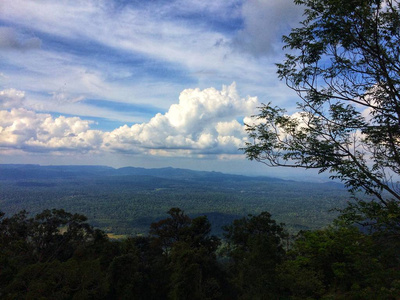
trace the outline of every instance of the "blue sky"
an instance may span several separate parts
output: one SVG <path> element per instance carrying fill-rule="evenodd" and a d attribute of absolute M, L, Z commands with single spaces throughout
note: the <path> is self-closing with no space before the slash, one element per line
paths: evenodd
<path fill-rule="evenodd" d="M 1 0 L 0 5 L 0 163 L 77 164 L 97 164 L 113 166 L 176 167 L 237 173 L 273 175 L 274 171 L 255 163 L 248 162 L 239 149 L 247 139 L 243 125 L 262 103 L 270 102 L 291 109 L 295 108 L 296 98 L 293 92 L 277 79 L 275 63 L 283 61 L 281 37 L 301 20 L 302 10 L 289 0 L 154 0 L 150 1 L 84 0 Z"/>

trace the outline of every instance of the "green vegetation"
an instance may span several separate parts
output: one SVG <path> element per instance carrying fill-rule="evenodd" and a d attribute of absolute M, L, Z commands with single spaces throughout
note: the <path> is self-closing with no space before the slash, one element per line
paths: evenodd
<path fill-rule="evenodd" d="M 0 173 L 4 176 L 0 183 L 0 209 L 9 215 L 25 210 L 33 214 L 49 208 L 63 209 L 72 212 L 86 215 L 90 224 L 109 233 L 134 235 L 147 233 L 150 223 L 161 219 L 170 207 L 180 207 L 193 217 L 206 214 L 213 226 L 213 233 L 222 236 L 221 227 L 230 223 L 235 219 L 250 214 L 257 214 L 267 210 L 280 222 L 286 223 L 291 233 L 307 229 L 317 229 L 330 224 L 336 215 L 331 209 L 345 207 L 350 194 L 339 184 L 286 181 L 272 178 L 256 178 L 221 174 L 209 172 L 197 172 L 185 170 L 169 169 L 167 174 L 163 175 L 163 170 L 153 170 L 149 175 L 129 174 L 120 175 L 121 171 L 127 172 L 127 170 L 106 168 L 93 171 L 91 167 L 51 167 L 8 165 L 0 165 Z M 132 169 L 130 173 L 134 173 L 136 169 Z"/>
<path fill-rule="evenodd" d="M 0 299 L 230 299 L 397 299 L 400 292 L 400 279 L 398 255 L 399 241 L 381 232 L 365 234 L 355 227 L 337 224 L 326 229 L 301 233 L 292 244 L 288 244 L 287 234 L 282 224 L 277 224 L 267 212 L 238 219 L 225 228 L 225 242 L 222 246 L 219 238 L 211 234 L 211 225 L 205 216 L 190 218 L 179 207 L 168 210 L 169 217 L 151 224 L 149 235 L 132 237 L 119 240 L 109 240 L 104 232 L 93 229 L 82 215 L 68 213 L 62 210 L 46 210 L 34 217 L 28 217 L 24 211 L 7 218 L 2 213 L 0 219 Z"/>

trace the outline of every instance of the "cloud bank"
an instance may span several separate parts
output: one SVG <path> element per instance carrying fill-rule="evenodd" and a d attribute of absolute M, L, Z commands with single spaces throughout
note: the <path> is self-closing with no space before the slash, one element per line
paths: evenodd
<path fill-rule="evenodd" d="M 221 89 L 210 88 L 202 90 L 198 89 L 186 89 L 180 95 L 178 103 L 171 105 L 168 111 L 164 114 L 158 113 L 148 122 L 137 124 L 131 126 L 125 125 L 110 131 L 93 130 L 90 126 L 93 122 L 76 117 L 68 117 L 62 116 L 54 117 L 49 114 L 40 113 L 22 108 L 25 97 L 23 92 L 15 90 L 4 90 L 0 92 L 0 107 L 4 109 L 0 111 L 0 149 L 17 149 L 27 152 L 120 152 L 132 154 L 145 154 L 167 156 L 221 154 L 240 154 L 237 148 L 242 147 L 247 138 L 243 123 L 239 120 L 253 114 L 258 102 L 256 97 L 239 98 L 236 88 L 236 84 L 232 84 Z"/>

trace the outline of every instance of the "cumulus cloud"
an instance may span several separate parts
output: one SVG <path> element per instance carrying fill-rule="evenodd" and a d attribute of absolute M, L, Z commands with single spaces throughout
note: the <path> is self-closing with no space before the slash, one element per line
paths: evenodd
<path fill-rule="evenodd" d="M 19 35 L 15 29 L 7 27 L 0 27 L 0 49 L 17 49 L 21 50 L 36 49 L 41 47 L 41 41 L 40 39 L 35 37 L 33 38 L 26 38 Z"/>
<path fill-rule="evenodd" d="M 240 118 L 253 114 L 258 102 L 256 97 L 240 98 L 236 90 L 236 85 L 232 84 L 221 89 L 210 88 L 202 90 L 198 89 L 188 89 L 181 92 L 178 104 L 173 104 L 165 114 L 158 113 L 146 123 L 136 124 L 132 126 L 125 125 L 109 132 L 94 130 L 90 128 L 92 122 L 76 117 L 70 117 L 60 116 L 55 118 L 48 114 L 38 113 L 15 105 L 9 110 L 0 110 L 0 146 L 4 149 L 19 149 L 25 151 L 40 151 L 44 152 L 63 151 L 71 151 L 86 152 L 90 151 L 121 152 L 133 154 L 139 153 L 168 156 L 220 154 L 238 154 L 238 148 L 242 146 L 247 138 L 243 123 L 239 122 Z M 8 97 L 24 99 L 24 93 L 16 90 L 6 90 L 0 92 Z"/>
<path fill-rule="evenodd" d="M 244 22 L 244 27 L 237 35 L 232 44 L 239 49 L 250 53 L 256 56 L 260 56 L 270 54 L 281 48 L 281 39 L 283 34 L 288 34 L 291 28 L 298 25 L 302 15 L 303 7 L 295 5 L 292 0 L 282 0 L 278 1 L 264 0 L 249 0 L 244 2 L 242 9 L 242 15 Z"/>
<path fill-rule="evenodd" d="M 0 147 L 8 149 L 20 149 L 26 151 L 61 151 L 65 150 L 72 151 L 84 152 L 98 149 L 102 142 L 103 131 L 90 130 L 90 121 L 83 120 L 77 117 L 71 117 L 69 118 L 62 116 L 55 118 L 48 114 L 42 114 L 22 108 L 14 108 L 9 111 L 7 110 L 0 111 Z"/>
<path fill-rule="evenodd" d="M 136 151 L 140 149 L 183 150 L 189 150 L 194 154 L 217 153 L 235 153 L 247 137 L 242 125 L 235 118 L 252 114 L 257 104 L 257 98 L 251 97 L 244 99 L 239 97 L 236 90 L 236 84 L 230 86 L 225 86 L 219 91 L 212 87 L 204 90 L 196 89 L 187 89 L 181 93 L 178 104 L 173 104 L 165 114 L 158 114 L 147 123 L 137 124 L 130 127 L 126 125 L 106 134 L 104 147 L 114 151 Z"/>

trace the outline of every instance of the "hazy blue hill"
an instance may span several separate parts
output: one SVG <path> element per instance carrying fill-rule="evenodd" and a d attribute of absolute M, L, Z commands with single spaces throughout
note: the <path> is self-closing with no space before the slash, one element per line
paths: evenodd
<path fill-rule="evenodd" d="M 170 178 L 182 180 L 189 180 L 212 181 L 250 181 L 254 180 L 273 181 L 283 181 L 282 179 L 265 177 L 251 177 L 239 175 L 226 174 L 218 172 L 196 171 L 188 169 L 174 168 L 169 167 L 167 168 L 158 168 L 150 169 L 130 167 L 126 167 L 124 168 L 116 169 L 112 174 L 125 175 L 141 175 L 158 177 L 163 178 Z"/>
<path fill-rule="evenodd" d="M 29 165 L 7 164 L 0 164 L 0 180 L 4 180 L 39 179 L 49 179 L 70 178 L 79 177 L 96 176 L 105 175 L 110 172 L 113 172 L 114 168 L 103 166 L 76 166 L 72 165 L 64 166 L 51 166 Z"/>
<path fill-rule="evenodd" d="M 172 178 L 182 180 L 188 180 L 209 177 L 213 172 L 209 172 L 195 171 L 186 169 L 166 168 L 162 168 L 148 169 L 142 168 L 126 167 L 115 170 L 114 174 L 123 175 L 132 175 L 151 176 L 163 178 Z"/>
<path fill-rule="evenodd" d="M 148 176 L 181 180 L 218 181 L 268 181 L 273 182 L 284 181 L 283 179 L 267 177 L 253 177 L 238 175 L 226 174 L 218 172 L 196 171 L 188 169 L 172 168 L 155 168 L 151 169 L 132 167 L 127 167 L 116 169 L 105 166 L 60 165 L 48 166 L 34 165 L 0 164 L 0 180 L 47 179 L 69 179 L 77 177 L 89 177 L 128 176 Z"/>
<path fill-rule="evenodd" d="M 60 178 L 66 178 L 74 176 L 71 172 L 67 172 L 63 170 L 51 169 L 37 165 L 0 165 L 0 180 L 23 180 L 34 179 L 38 180 Z"/>

